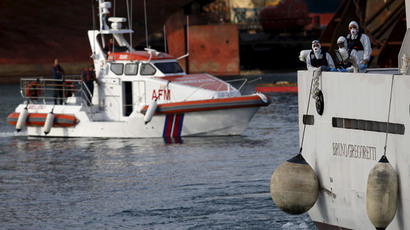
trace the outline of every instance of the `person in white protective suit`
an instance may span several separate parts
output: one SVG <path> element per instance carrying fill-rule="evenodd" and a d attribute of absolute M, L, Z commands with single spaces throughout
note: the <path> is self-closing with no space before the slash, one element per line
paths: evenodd
<path fill-rule="evenodd" d="M 354 49 L 350 51 L 348 50 L 347 45 L 347 41 L 345 37 L 341 36 L 340 36 L 337 41 L 338 50 L 336 51 L 337 63 L 339 67 L 338 69 L 331 69 L 331 71 L 348 72 L 358 72 L 359 67 L 360 65 L 358 57 L 358 52 Z"/>
<path fill-rule="evenodd" d="M 335 68 L 335 66 L 332 58 L 330 54 L 324 51 L 322 51 L 320 43 L 317 39 L 312 42 L 312 50 L 308 56 L 307 54 L 306 61 L 307 69 L 311 71 L 313 71 L 320 68 L 323 71 L 329 71 L 333 68 Z"/>
<path fill-rule="evenodd" d="M 371 51 L 372 53 L 371 43 L 369 37 L 361 31 L 359 31 L 359 27 L 357 22 L 353 21 L 349 23 L 349 33 L 346 38 L 348 46 L 348 51 L 356 50 L 358 55 L 358 60 L 360 64 L 359 69 L 360 72 L 366 72 L 367 67 L 370 59 Z"/>

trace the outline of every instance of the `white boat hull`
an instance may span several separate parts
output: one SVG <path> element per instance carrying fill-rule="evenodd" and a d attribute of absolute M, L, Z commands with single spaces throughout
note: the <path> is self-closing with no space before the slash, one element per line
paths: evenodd
<path fill-rule="evenodd" d="M 198 136 L 231 135 L 238 135 L 242 134 L 249 121 L 257 111 L 257 107 L 197 112 L 192 112 L 184 114 L 182 120 L 176 121 L 177 115 L 167 115 L 154 116 L 151 121 L 146 125 L 142 114 L 131 117 L 124 121 L 92 121 L 87 118 L 85 112 L 82 117 L 79 113 L 75 114 L 80 121 L 75 127 L 53 127 L 47 135 L 49 137 L 107 137 L 130 138 L 167 137 Z M 32 136 L 46 136 L 43 132 L 43 127 L 35 126 L 27 126 L 27 135 Z M 171 120 L 171 116 L 176 119 Z"/>
<path fill-rule="evenodd" d="M 366 207 L 366 189 L 369 172 L 383 155 L 386 137 L 385 129 L 388 119 L 391 83 L 393 74 L 360 74 L 324 72 L 321 79 L 322 90 L 324 98 L 324 111 L 322 116 L 317 113 L 314 99 L 310 99 L 308 114 L 313 116 L 313 121 L 306 125 L 302 154 L 306 160 L 315 171 L 320 182 L 320 192 L 317 202 L 308 213 L 319 229 L 330 229 L 334 227 L 345 229 L 375 229 L 367 216 Z M 399 181 L 399 203 L 395 217 L 387 229 L 410 229 L 410 219 L 407 218 L 410 211 L 410 163 L 409 145 L 410 133 L 406 131 L 410 126 L 410 77 L 405 75 L 395 75 L 391 101 L 390 121 L 389 125 L 391 130 L 388 136 L 386 156 L 397 173 Z M 306 115 L 310 91 L 312 72 L 304 71 L 298 71 L 299 117 L 300 139 L 302 139 L 304 125 L 302 116 Z"/>

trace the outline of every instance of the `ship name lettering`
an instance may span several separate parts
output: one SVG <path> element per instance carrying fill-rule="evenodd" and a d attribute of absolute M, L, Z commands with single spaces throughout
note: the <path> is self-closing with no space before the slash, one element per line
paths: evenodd
<path fill-rule="evenodd" d="M 44 109 L 47 107 L 44 105 L 28 105 L 28 109 L 31 110 L 39 110 Z"/>
<path fill-rule="evenodd" d="M 371 160 L 376 160 L 376 147 L 370 146 L 358 145 L 354 144 L 338 143 L 333 142 L 332 144 L 333 150 L 333 155 L 336 156 L 344 157 L 349 158 L 353 158 Z"/>
<path fill-rule="evenodd" d="M 152 95 L 152 100 L 155 100 L 157 97 L 157 100 L 162 100 L 160 99 L 167 100 L 171 100 L 171 94 L 170 89 L 161 89 L 155 90 L 154 88 Z"/>

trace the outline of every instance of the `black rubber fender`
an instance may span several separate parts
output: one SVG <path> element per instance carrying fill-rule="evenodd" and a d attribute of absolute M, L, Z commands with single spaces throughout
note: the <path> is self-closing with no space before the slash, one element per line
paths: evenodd
<path fill-rule="evenodd" d="M 319 115 L 322 115 L 324 110 L 324 99 L 323 94 L 321 90 L 319 90 L 316 94 L 317 97 L 316 102 L 316 110 Z"/>

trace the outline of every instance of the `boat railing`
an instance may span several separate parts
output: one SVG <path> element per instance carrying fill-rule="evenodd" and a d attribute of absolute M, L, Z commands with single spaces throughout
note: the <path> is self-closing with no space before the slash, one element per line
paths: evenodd
<path fill-rule="evenodd" d="M 245 78 L 241 78 L 243 79 L 235 79 L 225 81 L 228 83 L 234 82 L 243 81 L 243 82 L 240 87 L 239 87 L 237 92 L 236 92 L 234 96 L 238 96 L 237 95 L 241 90 L 247 82 L 249 80 Z"/>
<path fill-rule="evenodd" d="M 58 104 L 71 105 L 69 104 L 77 105 L 86 104 L 90 105 L 92 104 L 90 100 L 92 98 L 92 94 L 86 85 L 83 81 L 79 79 L 79 76 L 73 75 L 72 76 L 66 77 L 65 80 L 59 79 L 47 79 L 42 77 L 32 78 L 21 78 L 20 83 L 20 92 L 23 99 L 29 103 L 36 104 Z M 89 109 L 91 113 L 91 108 L 89 108 Z"/>
<path fill-rule="evenodd" d="M 188 100 L 188 99 L 200 90 L 205 89 L 206 89 L 205 86 L 219 84 L 218 88 L 217 89 L 212 97 L 213 99 L 215 96 L 223 86 L 227 86 L 228 95 L 230 92 L 230 85 L 224 82 L 217 82 L 219 83 L 212 82 L 208 82 L 210 83 L 206 83 L 199 85 L 197 89 L 195 90 L 184 99 L 184 101 Z"/>
<path fill-rule="evenodd" d="M 246 78 L 237 79 L 229 80 L 225 81 L 229 83 L 232 82 L 239 81 L 243 81 L 243 82 L 239 88 L 238 87 L 238 91 L 234 96 L 238 95 L 237 94 L 237 93 L 242 92 L 243 95 L 245 93 L 244 86 L 246 86 L 248 84 L 262 80 L 262 77 L 257 77 L 257 78 L 250 80 Z M 253 87 L 254 89 L 254 86 Z"/>
<path fill-rule="evenodd" d="M 231 89 L 231 88 L 235 88 L 229 83 L 234 82 L 239 82 L 243 81 L 238 89 L 236 90 L 234 95 L 232 96 L 238 96 L 238 95 L 243 89 L 246 84 L 249 83 L 261 80 L 262 78 L 260 77 L 258 78 L 250 81 L 246 78 L 236 79 L 227 80 L 223 82 L 214 83 L 216 82 L 205 83 L 201 85 L 184 99 L 184 101 L 185 101 L 201 89 L 206 89 L 205 86 L 207 86 L 215 84 L 219 84 L 219 85 L 215 91 L 214 96 L 213 94 L 212 98 L 215 98 L 216 95 L 222 91 L 220 91 L 225 85 L 226 87 L 227 96 L 230 95 Z"/>

